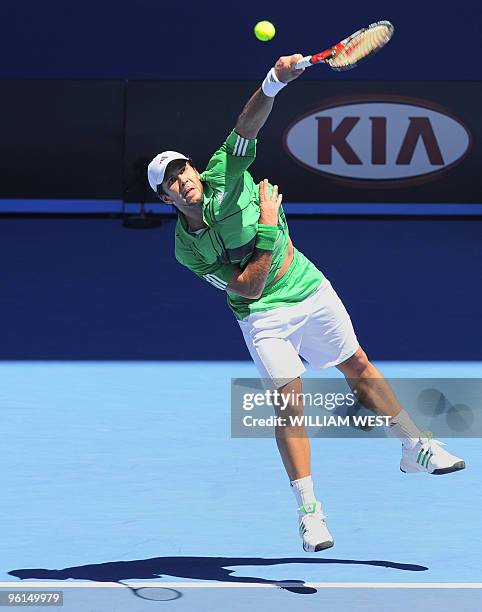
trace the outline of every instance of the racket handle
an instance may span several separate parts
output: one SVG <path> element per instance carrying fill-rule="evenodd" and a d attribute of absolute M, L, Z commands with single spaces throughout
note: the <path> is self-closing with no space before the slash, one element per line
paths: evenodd
<path fill-rule="evenodd" d="M 300 69 L 309 67 L 313 65 L 311 61 L 312 56 L 305 56 L 295 64 L 294 68 L 296 69 Z"/>

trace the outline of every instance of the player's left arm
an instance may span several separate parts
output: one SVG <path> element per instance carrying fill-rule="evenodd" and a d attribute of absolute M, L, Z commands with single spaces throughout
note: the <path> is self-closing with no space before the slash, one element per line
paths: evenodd
<path fill-rule="evenodd" d="M 300 54 L 294 54 L 290 56 L 283 56 L 278 59 L 274 67 L 269 72 L 261 87 L 260 86 L 247 102 L 238 118 L 235 128 L 236 133 L 242 137 L 249 140 L 257 138 L 258 133 L 265 123 L 273 107 L 275 95 L 284 85 L 297 78 L 304 72 L 304 69 L 295 69 L 294 66 L 303 56 Z"/>
<path fill-rule="evenodd" d="M 256 247 L 252 256 L 243 270 L 235 271 L 227 286 L 227 290 L 250 299 L 258 299 L 263 293 L 271 266 L 273 253 L 279 230 L 278 223 L 279 210 L 282 200 L 282 194 L 278 194 L 278 188 L 276 184 L 270 194 L 268 187 L 268 180 L 264 179 L 259 185 L 260 201 L 260 214 Z"/>

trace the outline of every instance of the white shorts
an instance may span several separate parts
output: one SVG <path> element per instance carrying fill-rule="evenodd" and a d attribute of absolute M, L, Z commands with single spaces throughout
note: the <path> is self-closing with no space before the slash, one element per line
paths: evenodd
<path fill-rule="evenodd" d="M 332 287 L 328 279 L 324 278 L 319 288 L 310 296 L 298 304 L 254 313 L 239 322 L 246 344 L 262 378 L 267 386 L 279 387 L 300 376 L 306 369 L 300 356 L 313 368 L 320 369 L 338 365 L 353 355 L 359 347 L 351 320 L 342 302 Z"/>

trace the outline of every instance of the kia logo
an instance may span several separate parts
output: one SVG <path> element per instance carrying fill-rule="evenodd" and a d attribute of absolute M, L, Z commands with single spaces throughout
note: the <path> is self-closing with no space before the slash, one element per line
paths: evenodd
<path fill-rule="evenodd" d="M 462 160 L 470 148 L 471 136 L 468 130 L 459 120 L 428 102 L 380 97 L 372 100 L 356 101 L 339 101 L 318 109 L 296 120 L 285 132 L 284 145 L 295 161 L 311 169 L 336 178 L 367 182 L 373 185 L 373 181 L 402 181 L 415 178 L 426 180 L 436 173 L 447 170 Z"/>

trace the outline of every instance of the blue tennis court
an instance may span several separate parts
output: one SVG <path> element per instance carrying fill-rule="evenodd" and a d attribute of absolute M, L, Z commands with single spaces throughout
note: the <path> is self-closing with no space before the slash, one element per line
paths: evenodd
<path fill-rule="evenodd" d="M 312 441 L 312 468 L 335 540 L 335 548 L 316 555 L 303 554 L 296 527 L 296 512 L 273 440 L 231 439 L 229 400 L 231 378 L 257 376 L 252 364 L 239 362 L 122 362 L 3 362 L 0 367 L 2 383 L 3 429 L 1 453 L 2 479 L 3 550 L 0 580 L 3 592 L 6 587 L 64 590 L 64 610 L 145 610 L 164 605 L 174 609 L 244 609 L 248 606 L 272 605 L 282 609 L 317 609 L 322 605 L 361 610 L 449 609 L 474 610 L 480 601 L 480 508 L 482 496 L 478 482 L 482 463 L 479 439 L 451 440 L 452 449 L 466 458 L 467 470 L 440 478 L 404 475 L 398 470 L 399 444 L 393 440 L 320 439 Z M 481 377 L 482 363 L 378 363 L 388 377 Z M 121 584 L 174 588 L 182 596 L 165 602 L 143 600 Z"/>

